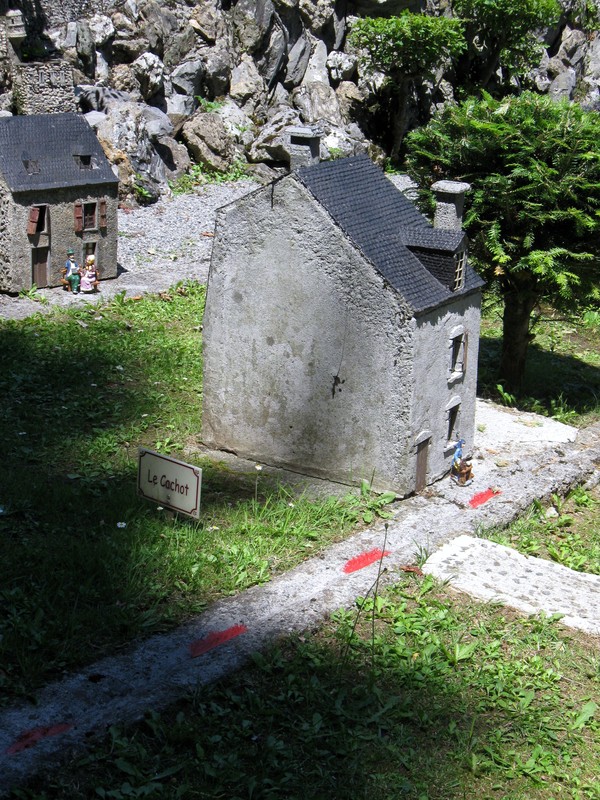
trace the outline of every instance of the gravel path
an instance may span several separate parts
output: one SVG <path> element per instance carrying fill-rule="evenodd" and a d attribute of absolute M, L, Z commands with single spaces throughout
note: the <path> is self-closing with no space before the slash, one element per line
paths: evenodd
<path fill-rule="evenodd" d="M 30 299 L 0 294 L 0 318 L 21 319 L 39 312 L 43 313 L 57 305 L 66 307 L 87 302 L 99 302 L 123 291 L 132 296 L 148 292 L 153 293 L 164 291 L 179 281 L 192 279 L 205 282 L 208 274 L 216 209 L 259 187 L 255 182 L 241 181 L 233 183 L 213 184 L 200 189 L 195 193 L 162 199 L 151 206 L 130 210 L 119 209 L 119 244 L 118 251 L 119 273 L 118 278 L 102 281 L 100 295 L 73 295 L 60 288 L 39 290 L 39 294 L 49 301 L 45 305 Z"/>

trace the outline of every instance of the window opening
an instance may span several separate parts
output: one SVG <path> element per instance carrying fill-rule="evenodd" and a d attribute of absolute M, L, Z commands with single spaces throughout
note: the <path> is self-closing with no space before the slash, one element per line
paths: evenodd
<path fill-rule="evenodd" d="M 83 262 L 84 264 L 88 256 L 92 255 L 96 256 L 96 242 L 85 242 L 83 245 Z"/>
<path fill-rule="evenodd" d="M 461 334 L 451 339 L 451 359 L 450 370 L 452 374 L 463 374 L 466 369 L 466 334 Z"/>
<path fill-rule="evenodd" d="M 452 288 L 453 292 L 461 289 L 464 287 L 465 277 L 465 270 L 467 258 L 466 250 L 462 250 L 454 255 L 455 268 L 454 281 Z"/>
<path fill-rule="evenodd" d="M 41 206 L 38 206 L 39 212 L 38 218 L 36 226 L 36 233 L 41 233 L 46 232 L 47 228 L 47 208 L 46 204 Z"/>
<path fill-rule="evenodd" d="M 452 442 L 456 435 L 458 424 L 458 420 L 459 414 L 460 404 L 456 404 L 448 410 L 448 433 L 447 438 L 449 442 Z"/>
<path fill-rule="evenodd" d="M 94 201 L 94 203 L 83 203 L 83 224 L 84 230 L 94 229 L 97 227 L 96 222 L 96 217 L 97 205 Z"/>
<path fill-rule="evenodd" d="M 29 175 L 41 173 L 40 172 L 39 162 L 36 160 L 27 159 L 23 159 L 23 164 L 26 171 Z"/>
<path fill-rule="evenodd" d="M 92 155 L 74 155 L 74 158 L 80 169 L 91 169 L 93 165 L 92 164 Z"/>

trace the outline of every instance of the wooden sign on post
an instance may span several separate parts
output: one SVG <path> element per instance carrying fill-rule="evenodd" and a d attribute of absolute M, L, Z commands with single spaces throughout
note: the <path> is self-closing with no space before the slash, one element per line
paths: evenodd
<path fill-rule="evenodd" d="M 195 518 L 199 518 L 202 472 L 201 468 L 143 448 L 139 448 L 138 475 L 138 492 L 142 497 L 155 502 L 164 507 Z"/>

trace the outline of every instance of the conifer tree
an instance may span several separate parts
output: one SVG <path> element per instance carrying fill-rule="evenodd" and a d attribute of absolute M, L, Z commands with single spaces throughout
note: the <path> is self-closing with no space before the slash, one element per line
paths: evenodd
<path fill-rule="evenodd" d="M 519 390 L 523 378 L 533 309 L 543 300 L 573 308 L 580 302 L 599 302 L 600 249 L 600 116 L 569 102 L 558 102 L 528 92 L 498 101 L 486 93 L 481 100 L 470 99 L 459 105 L 449 105 L 426 126 L 406 136 L 408 172 L 423 186 L 441 178 L 468 181 L 473 187 L 467 199 L 465 227 L 470 239 L 470 261 L 489 283 L 497 285 L 503 300 L 503 343 L 499 375 L 506 389 Z"/>

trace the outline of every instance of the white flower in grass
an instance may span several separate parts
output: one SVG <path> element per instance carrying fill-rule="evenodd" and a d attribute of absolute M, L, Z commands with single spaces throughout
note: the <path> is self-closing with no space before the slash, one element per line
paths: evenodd
<path fill-rule="evenodd" d="M 124 529 L 122 528 L 126 528 L 127 524 L 126 522 L 117 522 L 117 528 Z"/>

